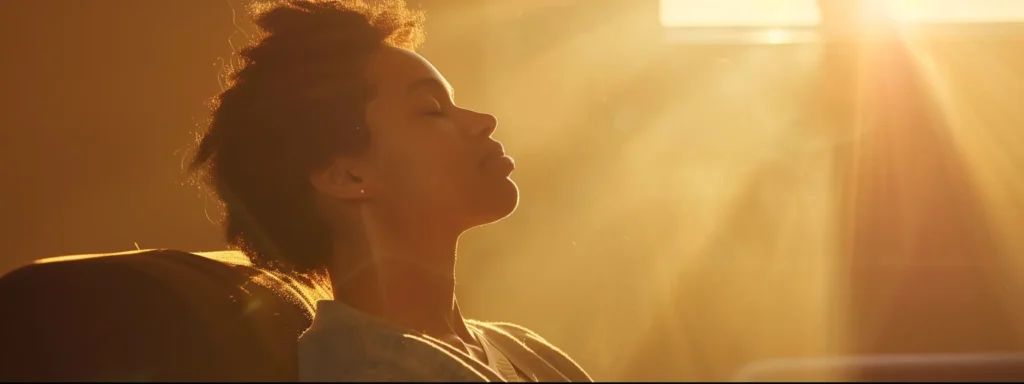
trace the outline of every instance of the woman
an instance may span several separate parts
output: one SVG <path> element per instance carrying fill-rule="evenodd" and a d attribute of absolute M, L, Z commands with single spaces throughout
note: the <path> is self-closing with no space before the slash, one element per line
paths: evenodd
<path fill-rule="evenodd" d="M 300 380 L 310 381 L 590 381 L 589 377 L 566 355 L 529 330 L 515 325 L 465 320 L 454 297 L 454 265 L 458 238 L 468 229 L 500 220 L 513 212 L 518 202 L 518 189 L 509 177 L 515 165 L 491 135 L 496 127 L 495 117 L 456 106 L 450 84 L 430 63 L 412 51 L 422 40 L 422 14 L 408 10 L 401 1 L 382 1 L 369 5 L 353 0 L 291 0 L 258 8 L 254 18 L 263 36 L 240 52 L 240 64 L 230 76 L 230 86 L 217 97 L 208 131 L 203 135 L 190 169 L 203 172 L 226 208 L 225 233 L 232 246 L 245 250 L 257 264 L 296 276 L 325 276 L 334 298 L 317 302 L 312 326 L 299 339 Z"/>

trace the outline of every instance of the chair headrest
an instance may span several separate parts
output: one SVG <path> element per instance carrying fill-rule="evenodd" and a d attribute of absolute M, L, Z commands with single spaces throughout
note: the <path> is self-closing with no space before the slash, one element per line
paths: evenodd
<path fill-rule="evenodd" d="M 86 255 L 44 259 L 0 277 L 0 305 L 9 316 L 0 317 L 0 353 L 15 358 L 5 359 L 0 368 L 0 381 L 167 380 L 184 381 L 257 380 L 288 381 L 297 378 L 295 342 L 311 321 L 311 303 L 323 294 L 306 281 L 253 267 L 244 255 L 231 251 L 199 254 L 170 250 L 142 250 L 112 254 Z"/>

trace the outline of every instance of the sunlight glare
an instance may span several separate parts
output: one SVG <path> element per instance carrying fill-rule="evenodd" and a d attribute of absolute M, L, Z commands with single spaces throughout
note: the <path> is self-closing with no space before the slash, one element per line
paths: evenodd
<path fill-rule="evenodd" d="M 820 20 L 817 10 L 817 1 L 813 0 L 661 0 L 661 24 L 667 27 L 796 27 L 817 25 Z M 1024 0 L 881 0 L 889 15 L 894 19 L 906 22 L 997 22 L 1024 21 Z"/>
<path fill-rule="evenodd" d="M 764 41 L 769 44 L 783 44 L 791 42 L 793 40 L 791 34 L 785 30 L 779 29 L 771 29 L 765 33 Z"/>

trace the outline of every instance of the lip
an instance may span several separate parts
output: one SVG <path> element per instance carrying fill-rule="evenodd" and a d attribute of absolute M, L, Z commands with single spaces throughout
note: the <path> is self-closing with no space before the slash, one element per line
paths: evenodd
<path fill-rule="evenodd" d="M 485 154 L 485 155 L 481 160 L 481 165 L 484 165 L 493 161 L 504 157 L 508 157 L 505 152 L 502 144 L 498 142 L 494 142 L 494 143 Z"/>
<path fill-rule="evenodd" d="M 510 174 L 515 168 L 515 163 L 514 159 L 506 154 L 503 146 L 500 142 L 492 141 L 489 146 L 487 151 L 482 159 L 481 158 L 480 166 L 490 171 L 494 171 L 502 173 L 506 175 Z"/>
<path fill-rule="evenodd" d="M 509 156 L 505 155 L 499 156 L 489 156 L 482 164 L 485 168 L 499 170 L 507 174 L 512 172 L 515 168 L 515 162 L 513 158 Z"/>

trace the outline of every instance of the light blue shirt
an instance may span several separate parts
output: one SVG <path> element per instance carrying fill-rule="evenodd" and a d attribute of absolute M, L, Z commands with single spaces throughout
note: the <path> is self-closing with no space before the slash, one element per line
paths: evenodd
<path fill-rule="evenodd" d="M 503 381 L 488 368 L 478 363 L 463 353 L 441 342 L 388 323 L 358 311 L 340 302 L 323 300 L 317 302 L 317 308 L 311 327 L 298 339 L 299 381 L 339 382 L 362 381 L 432 381 L 470 382 Z"/>
<path fill-rule="evenodd" d="M 467 320 L 467 325 L 483 345 L 493 367 L 482 364 L 465 353 L 433 338 L 370 316 L 337 301 L 321 300 L 316 303 L 316 311 L 310 327 L 298 340 L 299 381 L 336 382 L 373 381 L 408 382 L 452 382 L 519 381 L 524 378 L 530 381 L 568 381 L 591 382 L 590 377 L 566 355 L 533 332 L 514 324 L 482 322 Z M 526 377 L 522 377 L 515 372 L 517 367 Z"/>

